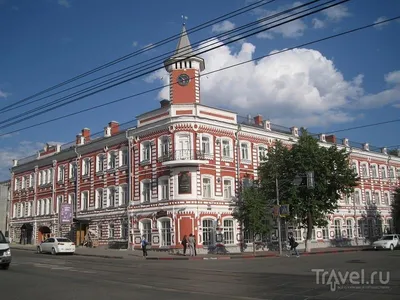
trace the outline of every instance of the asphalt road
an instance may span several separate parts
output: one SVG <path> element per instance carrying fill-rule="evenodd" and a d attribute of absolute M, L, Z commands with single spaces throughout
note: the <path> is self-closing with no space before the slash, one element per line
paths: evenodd
<path fill-rule="evenodd" d="M 230 299 L 361 299 L 397 299 L 400 294 L 400 251 L 388 252 L 365 252 L 319 255 L 305 257 L 195 261 L 151 261 L 134 258 L 122 260 L 71 256 L 52 256 L 25 251 L 13 250 L 13 263 L 8 271 L 0 270 L 0 294 L 2 299 L 13 300 L 37 299 L 42 300 L 85 300 L 90 299 L 103 300 L 116 299 L 120 300 L 129 299 L 188 299 L 192 300 L 217 299 L 221 300 Z M 386 272 L 390 271 L 390 281 L 386 284 L 379 283 L 379 276 L 375 276 L 375 285 L 350 285 L 348 277 L 345 285 L 339 284 L 334 292 L 330 290 L 330 285 L 322 284 L 322 274 L 317 285 L 316 273 L 312 269 L 334 270 L 340 284 L 347 271 L 361 272 L 363 268 L 365 275 L 364 282 L 369 281 L 371 271 L 384 271 L 383 279 L 387 279 Z M 329 276 L 325 276 L 325 284 L 328 280 Z"/>

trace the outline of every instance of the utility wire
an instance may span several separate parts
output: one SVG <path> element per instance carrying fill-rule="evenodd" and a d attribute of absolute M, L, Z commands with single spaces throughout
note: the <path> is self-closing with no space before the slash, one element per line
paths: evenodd
<path fill-rule="evenodd" d="M 120 82 L 112 84 L 111 86 L 106 87 L 99 90 L 66 102 L 58 105 L 54 107 L 48 108 L 43 111 L 37 113 L 12 122 L 8 124 L 1 126 L 0 129 L 6 128 L 12 125 L 20 123 L 22 121 L 29 119 L 47 112 L 77 101 L 97 93 L 139 77 L 150 74 L 160 69 L 161 68 L 157 68 L 145 72 L 133 77 L 131 77 Z M 188 58 L 202 54 L 223 46 L 237 41 L 259 33 L 290 22 L 315 13 L 321 11 L 325 10 L 334 6 L 350 1 L 351 0 L 341 0 L 343 1 L 313 11 L 280 23 L 276 25 L 266 28 L 260 29 L 254 32 L 248 34 L 229 41 L 227 43 L 218 45 L 214 47 L 210 48 L 207 46 L 208 49 L 202 51 L 202 52 L 194 54 L 186 58 L 182 59 L 182 61 Z M 43 106 L 21 114 L 19 116 L 15 116 L 4 121 L 0 122 L 0 124 L 14 119 L 22 117 L 29 113 L 36 111 L 42 108 L 48 107 L 49 104 Z M 55 100 L 54 103 L 50 103 L 50 105 L 56 104 L 63 100 Z"/>
<path fill-rule="evenodd" d="M 13 107 L 18 104 L 22 103 L 53 90 L 65 85 L 102 70 L 116 64 L 141 54 L 149 50 L 150 47 L 145 47 L 141 49 L 130 53 L 107 63 L 88 71 L 74 77 L 51 87 L 36 93 L 32 95 L 0 109 L 0 113 L 1 112 L 6 109 Z M 273 2 L 277 0 L 261 0 L 243 7 L 234 11 L 228 13 L 187 30 L 188 33 L 193 33 L 220 22 L 231 18 Z M 179 38 L 181 34 L 176 34 L 168 38 L 162 40 L 151 45 L 151 50 L 152 49 L 156 48 L 175 40 Z"/>
<path fill-rule="evenodd" d="M 72 87 L 67 88 L 57 92 L 23 104 L 9 108 L 6 107 L 0 110 L 0 114 L 37 102 L 62 93 L 76 88 L 96 81 L 104 78 L 141 65 L 147 62 L 147 64 L 141 67 L 134 71 L 126 72 L 115 77 L 102 82 L 97 84 L 96 83 L 97 87 L 101 86 L 114 80 L 126 78 L 128 76 L 135 74 L 144 69 L 148 69 L 150 61 L 160 58 L 154 63 L 151 64 L 154 66 L 158 66 L 159 63 L 169 58 L 174 54 L 175 50 L 173 50 L 166 53 L 138 63 L 129 66 L 82 83 Z M 292 11 L 316 2 L 321 0 L 315 0 L 305 4 L 265 17 L 258 20 L 241 26 L 233 29 L 199 41 L 193 43 L 187 47 L 186 52 L 190 52 L 191 48 L 197 46 L 206 41 L 210 39 L 220 39 L 233 33 L 254 25 L 262 23 L 270 19 L 276 18 L 277 16 L 288 13 Z M 78 95 L 85 91 L 87 87 L 79 92 L 62 98 L 59 100 L 69 99 L 70 97 Z M 215 42 L 202 47 L 203 49 L 212 45 L 216 44 L 218 42 Z M 337 0 L 332 0 L 325 3 L 326 4 Z M 275 21 L 264 25 L 268 25 L 277 21 Z M 227 40 L 233 37 L 228 37 Z M 201 49 L 200 47 L 197 51 Z"/>
<path fill-rule="evenodd" d="M 352 33 L 376 26 L 377 25 L 382 24 L 396 20 L 400 19 L 400 15 L 383 21 L 374 23 L 356 28 L 349 30 L 333 35 L 315 40 L 292 47 L 288 48 L 272 53 L 255 58 L 242 62 L 235 64 L 199 75 L 200 77 L 205 76 L 222 71 L 236 67 L 255 61 L 268 57 L 274 56 L 294 49 L 311 45 L 317 43 L 335 38 Z M 79 114 L 99 108 L 124 101 L 125 100 L 133 98 L 149 93 L 159 90 L 166 87 L 170 87 L 175 84 L 178 84 L 175 82 L 155 88 L 135 94 L 125 97 L 114 100 L 110 102 L 94 106 L 78 111 L 55 118 L 14 130 L 6 133 L 0 134 L 1 137 L 6 135 L 36 127 Z M 344 129 L 340 130 L 344 132 Z"/>

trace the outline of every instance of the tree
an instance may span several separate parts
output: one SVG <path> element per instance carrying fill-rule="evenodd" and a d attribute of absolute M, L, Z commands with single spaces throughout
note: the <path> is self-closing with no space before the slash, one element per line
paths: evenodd
<path fill-rule="evenodd" d="M 283 202 L 290 204 L 290 214 L 289 219 L 293 222 L 307 228 L 306 251 L 310 251 L 310 242 L 312 235 L 312 229 L 316 226 L 322 227 L 327 225 L 326 215 L 334 212 L 338 206 L 338 200 L 344 195 L 348 195 L 353 191 L 357 181 L 357 176 L 355 171 L 350 167 L 349 160 L 349 155 L 344 148 L 342 151 L 335 146 L 329 148 L 321 147 L 316 139 L 310 135 L 304 129 L 297 142 L 291 149 L 286 149 L 282 144 L 278 143 L 276 145 L 268 155 L 267 161 L 260 166 L 260 175 L 262 179 L 261 185 L 267 199 L 274 199 L 272 192 L 276 193 L 275 184 L 275 178 L 278 178 L 280 195 Z M 292 184 L 297 175 L 303 175 L 310 171 L 314 172 L 315 185 L 313 189 L 308 189 L 304 186 L 297 187 Z"/>
<path fill-rule="evenodd" d="M 388 150 L 388 154 L 394 156 L 399 156 L 399 153 L 397 149 L 390 149 L 392 150 Z"/>
<path fill-rule="evenodd" d="M 253 253 L 255 253 L 255 242 L 257 234 L 263 235 L 269 232 L 270 228 L 269 227 L 271 217 L 271 213 L 272 209 L 268 204 L 261 191 L 258 186 L 256 181 L 252 186 L 244 188 L 242 195 L 242 200 L 238 202 L 233 212 L 233 216 L 244 225 L 244 230 L 251 234 L 253 238 Z"/>
<path fill-rule="evenodd" d="M 395 234 L 400 232 L 400 187 L 397 187 L 395 191 L 394 196 L 393 202 L 391 206 L 392 208 L 392 213 L 391 211 Z"/>

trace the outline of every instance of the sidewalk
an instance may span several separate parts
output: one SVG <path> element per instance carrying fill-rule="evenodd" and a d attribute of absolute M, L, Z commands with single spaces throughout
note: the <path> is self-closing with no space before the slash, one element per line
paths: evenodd
<path fill-rule="evenodd" d="M 257 252 L 254 256 L 252 252 L 220 254 L 200 254 L 194 257 L 184 256 L 181 254 L 171 254 L 166 252 L 156 251 L 149 250 L 148 253 L 147 260 L 218 260 L 241 259 L 270 258 L 275 257 L 279 257 L 279 252 L 269 251 Z M 119 250 L 99 248 L 93 248 L 77 247 L 75 253 L 78 256 L 97 257 L 102 258 L 121 259 L 138 258 L 143 259 L 142 251 L 138 250 Z M 365 247 L 360 246 L 356 247 L 316 248 L 307 253 L 300 250 L 300 256 L 304 256 L 340 253 L 356 252 L 369 249 Z M 30 251 L 36 251 L 36 246 L 30 245 L 11 244 L 11 249 L 25 250 Z"/>

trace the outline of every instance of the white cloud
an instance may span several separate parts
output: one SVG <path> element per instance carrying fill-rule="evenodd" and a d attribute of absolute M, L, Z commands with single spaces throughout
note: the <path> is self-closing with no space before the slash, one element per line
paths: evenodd
<path fill-rule="evenodd" d="M 228 20 L 226 20 L 222 22 L 214 25 L 212 27 L 212 32 L 216 33 L 220 33 L 229 31 L 234 29 L 235 28 L 235 24 Z"/>
<path fill-rule="evenodd" d="M 374 28 L 379 29 L 381 29 L 386 26 L 389 25 L 389 22 L 386 23 L 378 24 L 374 26 Z M 387 20 L 388 18 L 384 16 L 379 17 L 377 20 L 376 19 L 374 23 L 377 23 Z"/>
<path fill-rule="evenodd" d="M 12 94 L 10 94 L 5 92 L 0 89 L 0 98 L 6 98 Z"/>
<path fill-rule="evenodd" d="M 256 62 L 252 62 L 236 67 L 201 77 L 201 94 L 202 103 L 213 106 L 222 107 L 236 111 L 241 115 L 261 113 L 266 119 L 268 117 L 278 124 L 303 126 L 324 125 L 347 122 L 353 120 L 358 117 L 350 107 L 359 108 L 358 104 L 363 101 L 368 102 L 378 100 L 381 95 L 365 95 L 363 88 L 363 75 L 359 75 L 351 80 L 346 80 L 342 74 L 335 66 L 332 60 L 325 57 L 317 50 L 301 48 L 292 50 L 279 54 L 264 58 Z M 252 59 L 256 47 L 252 44 L 247 42 L 242 44 L 241 49 L 237 52 L 226 46 L 208 52 L 203 55 L 207 68 L 205 72 L 209 72 Z M 162 78 L 163 84 L 168 84 L 169 77 L 165 70 L 161 70 L 146 78 L 147 82 L 158 81 Z M 386 81 L 392 84 L 399 79 L 397 72 L 386 75 Z M 163 88 L 159 94 L 160 98 L 169 99 L 169 88 Z M 387 97 L 394 101 L 395 89 L 389 88 Z"/>
<path fill-rule="evenodd" d="M 66 8 L 72 7 L 71 6 L 71 5 L 69 1 L 67 0 L 58 0 L 58 4 L 65 7 Z"/>
<path fill-rule="evenodd" d="M 313 18 L 312 20 L 313 28 L 318 29 L 324 28 L 325 26 L 325 25 L 324 21 L 321 20 L 317 18 Z"/>
<path fill-rule="evenodd" d="M 343 4 L 339 5 L 337 5 L 323 11 L 322 12 L 329 20 L 337 22 L 347 17 L 350 17 L 351 15 L 348 11 L 348 7 Z"/>
<path fill-rule="evenodd" d="M 30 156 L 35 155 L 39 150 L 43 149 L 45 145 L 44 143 L 28 141 L 22 141 L 14 147 L 10 147 L 4 146 L 0 147 L 0 180 L 6 180 L 10 178 L 10 174 L 9 170 L 12 166 L 12 159 L 19 159 Z M 50 145 L 63 144 L 59 142 L 49 142 Z"/>

